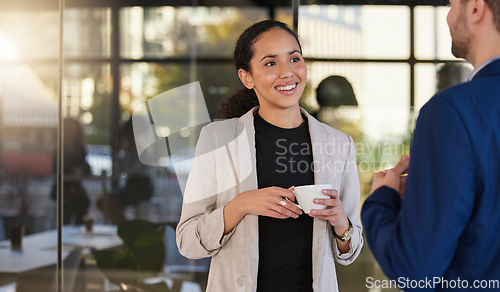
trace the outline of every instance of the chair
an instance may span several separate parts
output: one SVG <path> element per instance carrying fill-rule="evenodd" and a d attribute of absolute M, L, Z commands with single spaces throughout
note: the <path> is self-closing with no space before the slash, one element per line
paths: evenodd
<path fill-rule="evenodd" d="M 206 288 L 208 272 L 208 266 L 193 265 L 194 261 L 188 261 L 180 255 L 175 245 L 175 231 L 176 223 L 155 223 L 138 219 L 119 223 L 118 232 L 124 243 L 123 247 L 115 250 L 92 250 L 92 254 L 100 270 L 110 282 L 125 290 L 123 286 L 130 291 L 176 291 L 180 291 L 184 282 L 198 283 L 203 292 Z M 171 266 L 166 264 L 167 257 Z"/>
<path fill-rule="evenodd" d="M 92 250 L 92 254 L 99 269 L 110 282 L 128 291 L 170 291 L 165 283 L 147 283 L 143 280 L 154 277 L 163 270 L 165 251 L 163 242 L 166 223 L 155 223 L 138 219 L 134 220 L 121 222 L 118 226 L 118 234 L 123 241 L 123 246 L 116 249 L 108 250 Z"/>

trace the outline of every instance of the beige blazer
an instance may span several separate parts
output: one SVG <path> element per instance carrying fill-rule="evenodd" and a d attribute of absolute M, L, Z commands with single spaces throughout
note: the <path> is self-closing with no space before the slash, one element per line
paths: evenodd
<path fill-rule="evenodd" d="M 255 107 L 239 119 L 235 119 L 213 122 L 203 128 L 196 147 L 195 156 L 184 194 L 181 218 L 176 231 L 176 240 L 180 253 L 188 258 L 197 259 L 212 256 L 209 274 L 207 291 L 225 292 L 256 291 L 259 254 L 258 215 L 246 215 L 238 225 L 228 234 L 224 236 L 223 207 L 231 200 L 240 193 L 258 188 L 256 170 L 255 137 L 253 114 L 259 107 Z M 352 222 L 355 231 L 351 241 L 349 253 L 339 255 L 329 222 L 315 218 L 313 228 L 313 291 L 338 291 L 335 262 L 346 266 L 354 261 L 359 254 L 363 245 L 362 230 L 359 213 L 359 204 L 360 190 L 356 164 L 354 144 L 351 137 L 318 121 L 301 108 L 308 120 L 312 146 L 315 175 L 315 183 L 320 184 L 328 183 L 338 190 L 346 213 Z"/>

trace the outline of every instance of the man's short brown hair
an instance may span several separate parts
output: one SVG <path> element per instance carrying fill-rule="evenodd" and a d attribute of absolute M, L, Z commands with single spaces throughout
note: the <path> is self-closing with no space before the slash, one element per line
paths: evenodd
<path fill-rule="evenodd" d="M 497 31 L 500 32 L 500 0 L 485 0 L 492 12 Z"/>

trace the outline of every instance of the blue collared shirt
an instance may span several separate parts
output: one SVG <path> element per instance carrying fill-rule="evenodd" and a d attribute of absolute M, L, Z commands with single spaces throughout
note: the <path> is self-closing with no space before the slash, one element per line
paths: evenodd
<path fill-rule="evenodd" d="M 475 68 L 471 74 L 468 79 L 468 81 L 471 81 L 478 72 L 486 66 L 491 63 L 495 61 L 496 60 L 500 59 L 500 56 L 497 56 L 493 57 L 484 62 L 479 66 Z"/>

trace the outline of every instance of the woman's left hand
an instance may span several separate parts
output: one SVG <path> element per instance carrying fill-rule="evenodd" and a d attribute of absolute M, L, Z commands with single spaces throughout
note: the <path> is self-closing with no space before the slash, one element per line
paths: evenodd
<path fill-rule="evenodd" d="M 326 220 L 328 220 L 332 226 L 334 226 L 337 234 L 341 234 L 349 228 L 349 222 L 343 208 L 342 202 L 339 197 L 337 190 L 329 189 L 323 189 L 322 193 L 331 197 L 330 199 L 324 199 L 316 198 L 312 201 L 317 204 L 325 205 L 327 207 L 324 209 L 312 209 L 309 214 L 309 216 Z"/>

